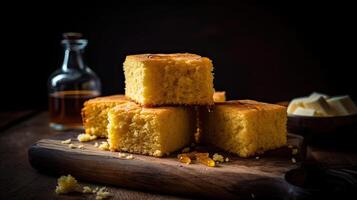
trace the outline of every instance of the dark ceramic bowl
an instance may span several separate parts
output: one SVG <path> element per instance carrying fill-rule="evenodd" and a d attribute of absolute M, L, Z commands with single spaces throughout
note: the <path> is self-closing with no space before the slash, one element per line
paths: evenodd
<path fill-rule="evenodd" d="M 318 144 L 332 146 L 348 146 L 352 144 L 357 147 L 357 114 L 352 115 L 344 116 L 318 117 L 304 116 L 292 115 L 288 115 L 288 120 L 287 124 L 288 132 L 303 135 L 307 142 L 311 144 Z"/>

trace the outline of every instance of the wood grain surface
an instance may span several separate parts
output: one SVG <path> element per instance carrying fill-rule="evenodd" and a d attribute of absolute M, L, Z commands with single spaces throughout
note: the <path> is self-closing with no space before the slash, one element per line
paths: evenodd
<path fill-rule="evenodd" d="M 32 166 L 40 171 L 59 175 L 70 174 L 82 180 L 90 181 L 140 190 L 153 192 L 187 196 L 209 198 L 239 199 L 264 198 L 270 197 L 277 199 L 284 199 L 287 197 L 296 198 L 302 196 L 304 192 L 285 181 L 284 176 L 286 172 L 299 166 L 299 162 L 292 163 L 291 149 L 286 147 L 268 152 L 258 157 L 260 159 L 252 158 L 245 159 L 219 152 L 222 154 L 229 157 L 230 162 L 220 164 L 216 167 L 212 168 L 196 163 L 188 165 L 177 162 L 176 154 L 166 158 L 157 158 L 140 155 L 135 155 L 133 160 L 120 159 L 117 152 L 102 151 L 93 146 L 95 141 L 84 143 L 79 143 L 76 139 L 78 133 L 68 132 L 45 139 L 40 140 L 29 149 L 29 159 Z M 294 135 L 290 135 L 288 142 L 294 146 L 298 146 L 302 151 L 302 138 Z M 83 144 L 85 149 L 73 149 L 68 147 L 68 144 L 63 144 L 60 142 L 70 138 L 72 139 L 72 144 L 76 145 Z M 202 147 L 196 147 L 200 151 L 218 152 L 217 150 L 209 149 Z"/>

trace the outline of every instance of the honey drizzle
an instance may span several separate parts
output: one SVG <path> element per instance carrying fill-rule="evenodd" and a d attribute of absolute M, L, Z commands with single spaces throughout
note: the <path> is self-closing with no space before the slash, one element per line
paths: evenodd
<path fill-rule="evenodd" d="M 189 164 L 193 161 L 191 160 L 196 160 L 200 163 L 210 167 L 214 167 L 215 166 L 215 162 L 209 157 L 209 153 L 200 153 L 196 151 L 195 151 L 188 153 L 178 154 L 178 158 L 181 163 Z"/>

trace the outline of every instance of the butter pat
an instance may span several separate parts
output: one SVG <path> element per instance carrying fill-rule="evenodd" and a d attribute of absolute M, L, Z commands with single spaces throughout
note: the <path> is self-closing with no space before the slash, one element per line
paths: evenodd
<path fill-rule="evenodd" d="M 287 113 L 290 114 L 294 114 L 295 110 L 299 107 L 302 107 L 303 109 L 304 105 L 303 102 L 309 98 L 307 97 L 300 97 L 302 98 L 297 98 L 292 100 L 289 104 L 287 109 Z"/>
<path fill-rule="evenodd" d="M 309 97 L 311 98 L 312 97 L 324 97 L 322 98 L 327 99 L 331 98 L 327 95 L 322 93 L 314 92 L 312 93 L 311 93 Z"/>
<path fill-rule="evenodd" d="M 316 114 L 319 116 L 325 116 L 334 115 L 334 111 L 329 105 L 326 101 L 324 97 L 320 96 L 312 96 L 314 97 L 309 97 L 309 98 L 303 101 L 304 108 L 307 108 L 316 110 Z"/>
<path fill-rule="evenodd" d="M 327 102 L 331 108 L 333 108 L 336 114 L 339 115 L 345 115 L 356 114 L 357 112 L 357 107 L 348 95 L 344 95 L 346 96 L 339 96 L 328 99 Z"/>
<path fill-rule="evenodd" d="M 317 114 L 316 110 L 315 109 L 305 108 L 299 107 L 292 113 L 295 115 L 310 116 L 316 116 Z"/>

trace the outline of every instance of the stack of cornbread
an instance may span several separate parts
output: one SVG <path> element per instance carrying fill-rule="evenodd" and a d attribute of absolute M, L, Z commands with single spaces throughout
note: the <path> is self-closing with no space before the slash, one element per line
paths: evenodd
<path fill-rule="evenodd" d="M 225 101 L 225 92 L 214 92 L 213 83 L 213 66 L 210 59 L 193 54 L 184 53 L 182 54 L 144 54 L 127 56 L 124 63 L 125 85 L 125 95 L 120 95 L 95 98 L 86 102 L 82 111 L 84 128 L 87 134 L 107 138 L 111 150 L 142 154 L 160 157 L 176 151 L 195 142 L 195 138 L 201 138 L 201 142 L 206 145 L 212 145 L 236 154 L 242 157 L 248 157 L 272 149 L 286 145 L 286 109 L 281 106 L 257 102 L 250 100 Z M 201 137 L 195 137 L 198 131 Z"/>

